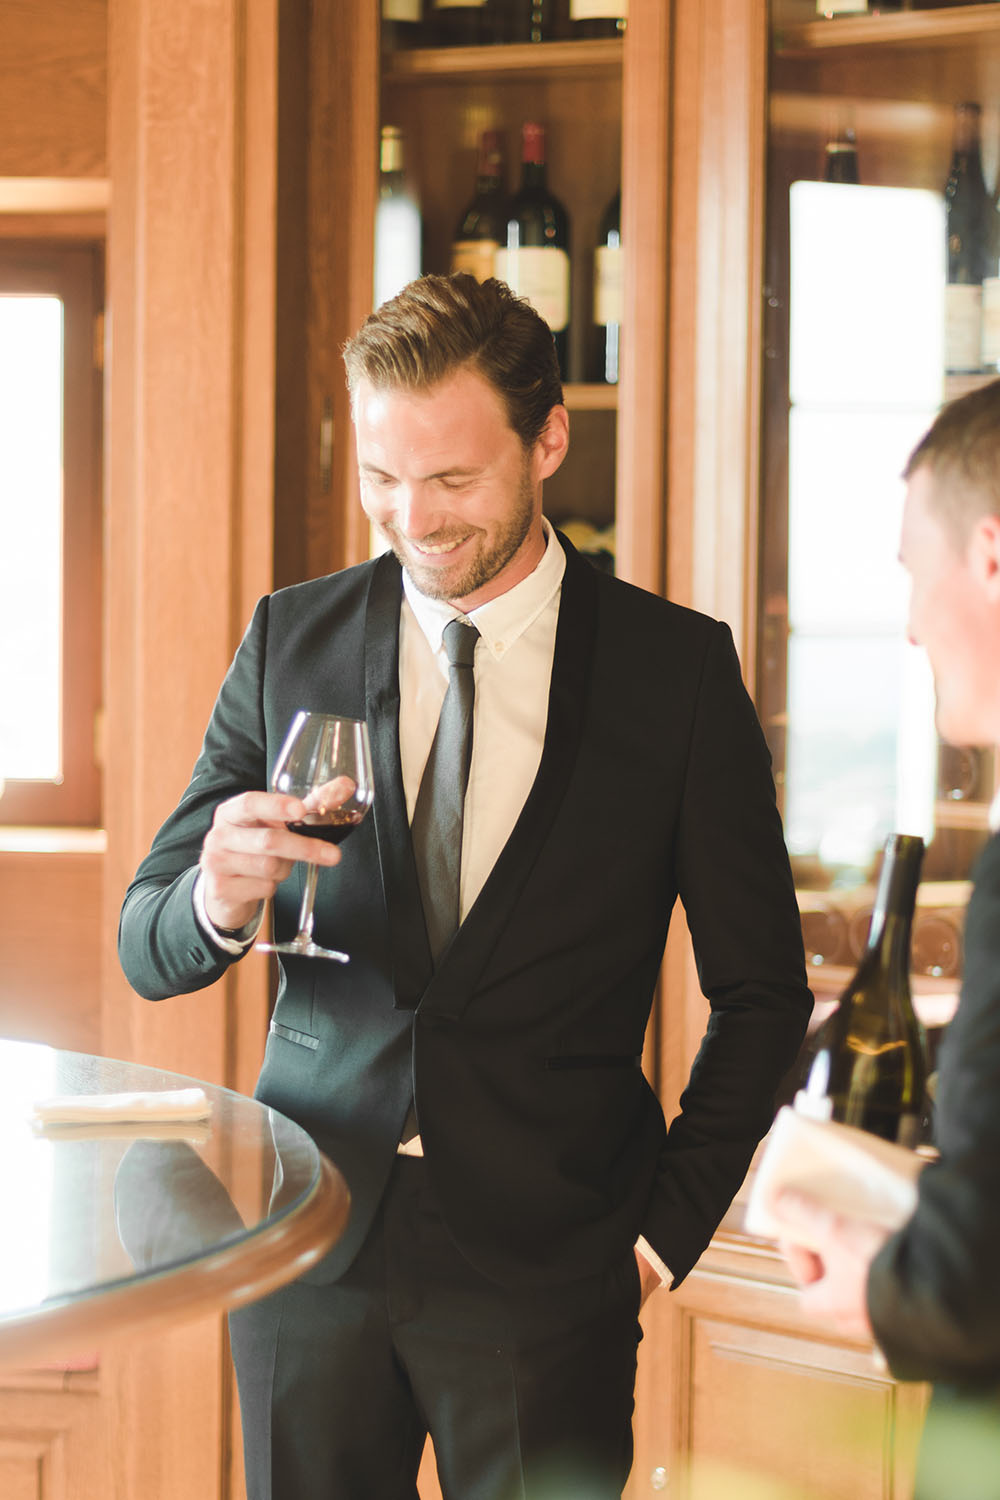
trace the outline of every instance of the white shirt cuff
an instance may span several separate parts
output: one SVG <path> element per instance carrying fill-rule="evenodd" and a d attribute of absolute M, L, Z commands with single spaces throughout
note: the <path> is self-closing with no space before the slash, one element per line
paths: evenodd
<path fill-rule="evenodd" d="M 195 915 L 199 925 L 214 944 L 224 951 L 234 956 L 240 956 L 247 951 L 256 939 L 263 921 L 264 911 L 264 902 L 260 903 L 255 917 L 241 929 L 239 937 L 223 935 L 213 924 L 207 914 L 204 897 L 204 874 L 199 870 L 193 889 L 192 896 Z"/>
<path fill-rule="evenodd" d="M 673 1281 L 673 1274 L 652 1248 L 644 1237 L 640 1236 L 635 1247 L 638 1252 L 652 1267 L 657 1273 L 660 1279 L 661 1285 L 669 1287 Z"/>

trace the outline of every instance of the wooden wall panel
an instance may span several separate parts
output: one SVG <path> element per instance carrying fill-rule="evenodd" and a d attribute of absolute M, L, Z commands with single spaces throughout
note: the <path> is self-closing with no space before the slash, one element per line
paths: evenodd
<path fill-rule="evenodd" d="M 106 24 L 107 0 L 0 0 L 0 176 L 55 178 L 104 177 L 106 170 Z"/>
<path fill-rule="evenodd" d="M 0 1036 L 40 1042 L 85 1052 L 99 1050 L 101 1026 L 99 972 L 101 948 L 102 894 L 102 856 L 99 852 L 57 853 L 27 850 L 0 854 Z"/>

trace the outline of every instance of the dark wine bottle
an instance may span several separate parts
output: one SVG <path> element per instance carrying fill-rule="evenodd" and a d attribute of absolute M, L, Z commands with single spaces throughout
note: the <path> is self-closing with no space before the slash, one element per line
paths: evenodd
<path fill-rule="evenodd" d="M 496 275 L 533 306 L 552 329 L 562 377 L 568 379 L 568 338 L 570 311 L 569 217 L 565 208 L 548 188 L 544 127 L 534 121 L 522 125 L 522 175 L 520 187 L 511 199 L 506 212 L 505 241 L 496 254 Z"/>
<path fill-rule="evenodd" d="M 468 272 L 482 282 L 495 274 L 496 251 L 506 239 L 506 196 L 502 134 L 496 130 L 486 130 L 480 137 L 476 175 L 475 195 L 458 222 L 452 243 L 450 268 L 452 272 Z"/>
<path fill-rule="evenodd" d="M 858 156 L 854 131 L 847 127 L 828 141 L 825 148 L 824 181 L 836 183 L 859 184 Z"/>
<path fill-rule="evenodd" d="M 485 45 L 498 41 L 496 8 L 494 0 L 428 0 L 427 25 L 429 46 L 443 46 Z"/>
<path fill-rule="evenodd" d="M 580 39 L 614 38 L 623 36 L 627 26 L 628 0 L 570 0 L 569 16 L 573 38 Z"/>
<path fill-rule="evenodd" d="M 620 228 L 621 195 L 619 190 L 606 207 L 600 223 L 594 257 L 593 320 L 594 324 L 592 378 L 599 383 L 618 384 L 620 369 L 623 273 L 623 257 Z"/>
<path fill-rule="evenodd" d="M 561 39 L 565 33 L 563 21 L 562 0 L 495 0 L 499 7 L 499 40 L 510 43 L 536 43 Z"/>
<path fill-rule="evenodd" d="M 381 0 L 381 44 L 384 52 L 419 46 L 422 40 L 421 29 L 423 13 L 423 0 Z"/>
<path fill-rule="evenodd" d="M 947 214 L 947 281 L 945 311 L 945 368 L 950 373 L 974 373 L 982 368 L 981 332 L 983 279 L 989 272 L 991 202 L 983 180 L 980 134 L 981 107 L 978 103 L 968 102 L 956 105 L 952 161 L 944 191 Z"/>
<path fill-rule="evenodd" d="M 925 1036 L 913 1008 L 909 978 L 911 929 L 924 847 L 921 837 L 895 834 L 887 840 L 865 951 L 833 1014 L 822 1024 L 806 1085 L 795 1102 L 805 1114 L 829 1118 L 913 1148 L 918 1143 L 924 1111 L 927 1070 Z"/>

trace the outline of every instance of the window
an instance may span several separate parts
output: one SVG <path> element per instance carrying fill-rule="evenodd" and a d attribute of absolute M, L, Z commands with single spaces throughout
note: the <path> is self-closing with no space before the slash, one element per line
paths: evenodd
<path fill-rule="evenodd" d="M 100 336 L 102 247 L 13 242 L 0 245 L 0 776 L 5 784 L 0 800 L 0 823 L 95 826 L 101 821 L 100 778 L 96 742 L 101 676 L 101 383 Z"/>

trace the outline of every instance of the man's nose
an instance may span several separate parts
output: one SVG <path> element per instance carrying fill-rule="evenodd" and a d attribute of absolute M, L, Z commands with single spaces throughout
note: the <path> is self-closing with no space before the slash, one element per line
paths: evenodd
<path fill-rule="evenodd" d="M 410 539 L 418 540 L 431 534 L 438 528 L 441 518 L 441 513 L 434 495 L 421 485 L 408 485 L 402 487 L 398 497 L 397 522 L 400 530 Z"/>

